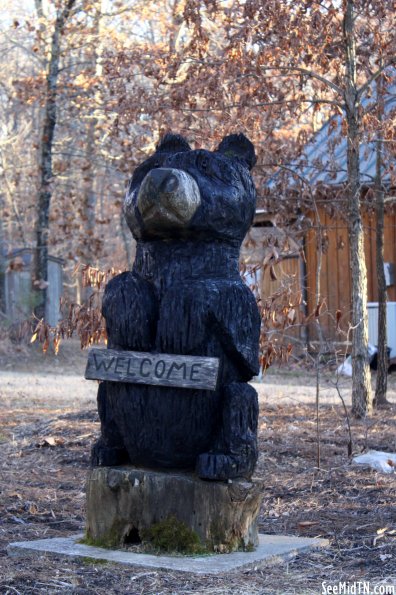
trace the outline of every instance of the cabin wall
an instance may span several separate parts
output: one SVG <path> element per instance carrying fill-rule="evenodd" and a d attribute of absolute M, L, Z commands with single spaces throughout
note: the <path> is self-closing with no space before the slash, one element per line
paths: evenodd
<path fill-rule="evenodd" d="M 346 339 L 346 335 L 337 331 L 336 314 L 338 310 L 342 313 L 340 328 L 346 333 L 351 316 L 351 274 L 347 218 L 341 217 L 332 217 L 322 208 L 318 212 L 322 231 L 320 237 L 315 226 L 305 235 L 303 249 L 305 256 L 305 263 L 298 250 L 284 255 L 281 261 L 275 265 L 271 274 L 269 267 L 256 274 L 261 290 L 261 295 L 264 299 L 275 294 L 283 287 L 290 286 L 293 301 L 297 302 L 300 295 L 305 301 L 298 310 L 300 322 L 305 318 L 301 314 L 314 315 L 316 308 L 316 282 L 318 263 L 318 242 L 322 248 L 320 268 L 320 281 L 319 294 L 323 302 L 319 319 L 312 318 L 309 327 L 309 337 L 312 341 L 318 338 L 318 319 L 325 336 L 342 341 Z M 366 213 L 363 217 L 368 290 L 368 302 L 376 302 L 378 298 L 377 284 L 375 235 L 376 217 L 374 213 Z M 245 242 L 242 251 L 242 260 L 250 265 L 261 264 L 265 256 L 265 250 L 257 251 L 260 244 L 260 233 L 264 237 L 270 233 L 269 229 L 256 227 Z M 385 215 L 384 244 L 385 262 L 393 263 L 396 270 L 396 212 L 390 212 Z M 388 301 L 396 301 L 396 285 L 387 289 Z"/>
<path fill-rule="evenodd" d="M 322 229 L 322 261 L 320 267 L 320 296 L 326 301 L 322 311 L 327 311 L 321 318 L 321 323 L 328 336 L 335 337 L 336 333 L 335 314 L 338 309 L 343 313 L 341 327 L 346 330 L 350 319 L 351 309 L 351 274 L 347 220 L 340 217 L 331 217 L 322 209 L 319 213 Z M 366 213 L 363 217 L 363 221 L 365 240 L 365 250 L 367 271 L 368 301 L 373 302 L 378 300 L 376 265 L 376 252 L 375 239 L 376 217 L 374 213 Z M 315 293 L 316 289 L 316 274 L 318 263 L 317 244 L 319 240 L 316 230 L 312 229 L 306 236 L 305 247 L 307 275 L 306 283 L 308 312 L 314 312 L 316 305 Z M 384 261 L 396 264 L 396 213 L 388 213 L 385 217 L 384 244 Z M 396 286 L 387 289 L 388 301 L 396 301 Z"/>
<path fill-rule="evenodd" d="M 256 293 L 258 289 L 263 304 L 269 298 L 275 298 L 275 308 L 283 311 L 283 306 L 293 309 L 295 316 L 293 328 L 287 328 L 287 336 L 292 340 L 301 339 L 305 332 L 300 323 L 304 313 L 304 307 L 301 303 L 302 271 L 301 246 L 286 236 L 285 232 L 276 227 L 266 226 L 253 226 L 248 233 L 241 248 L 241 262 L 244 273 L 245 282 Z M 282 322 L 278 327 L 275 323 L 273 330 L 282 334 Z M 266 263 L 264 268 L 262 263 Z"/>
<path fill-rule="evenodd" d="M 292 296 L 297 296 L 299 293 L 301 288 L 300 259 L 298 256 L 292 257 L 285 256 L 281 261 L 273 266 L 272 275 L 269 267 L 261 274 L 261 296 L 265 299 L 284 289 L 290 290 Z"/>

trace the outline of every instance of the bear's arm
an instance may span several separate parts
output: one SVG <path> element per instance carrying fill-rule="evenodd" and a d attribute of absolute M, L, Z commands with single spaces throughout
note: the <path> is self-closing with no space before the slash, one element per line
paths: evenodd
<path fill-rule="evenodd" d="M 148 282 L 132 272 L 124 272 L 110 280 L 105 289 L 102 305 L 102 313 L 106 321 L 106 326 L 108 337 L 108 348 L 142 351 L 150 351 L 154 345 L 156 325 L 158 317 L 158 307 L 157 300 L 152 287 Z"/>
<path fill-rule="evenodd" d="M 252 292 L 240 281 L 223 284 L 225 285 L 219 288 L 219 298 L 211 309 L 214 326 L 214 331 L 228 357 L 233 360 L 236 366 L 241 368 L 244 373 L 250 378 L 259 373 L 259 342 L 261 321 L 256 301 Z"/>

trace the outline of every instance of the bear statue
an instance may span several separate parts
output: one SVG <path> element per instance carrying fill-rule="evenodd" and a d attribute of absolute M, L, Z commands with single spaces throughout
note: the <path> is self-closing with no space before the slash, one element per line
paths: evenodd
<path fill-rule="evenodd" d="M 253 220 L 256 194 L 250 171 L 256 161 L 254 146 L 242 133 L 225 137 L 215 151 L 193 150 L 182 136 L 168 133 L 158 145 L 154 154 L 137 167 L 130 182 L 124 205 L 124 214 L 129 227 L 137 242 L 136 257 L 132 271 L 119 274 L 107 284 L 102 302 L 108 337 L 108 349 L 219 358 L 219 375 L 216 390 L 210 390 L 104 381 L 98 387 L 98 406 L 101 425 L 101 436 L 92 449 L 92 465 L 110 466 L 128 463 L 154 468 L 176 468 L 195 471 L 200 478 L 210 480 L 226 480 L 238 477 L 251 478 L 258 457 L 257 440 L 258 406 L 257 392 L 247 383 L 259 370 L 258 356 L 260 316 L 254 295 L 241 279 L 239 272 L 239 250 L 244 237 Z"/>

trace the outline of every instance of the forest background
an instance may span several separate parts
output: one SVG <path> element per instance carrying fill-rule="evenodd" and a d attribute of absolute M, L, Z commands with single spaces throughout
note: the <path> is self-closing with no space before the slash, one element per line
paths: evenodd
<path fill-rule="evenodd" d="M 87 264 L 102 271 L 127 269 L 133 263 L 133 243 L 122 215 L 122 201 L 131 172 L 154 148 L 160 137 L 170 130 L 183 134 L 194 147 L 215 148 L 224 135 L 243 131 L 254 143 L 259 158 L 254 173 L 260 207 L 276 215 L 276 225 L 286 231 L 286 238 L 300 238 L 306 231 L 306 212 L 317 213 L 319 201 L 332 213 L 348 212 L 353 286 L 350 322 L 353 330 L 354 414 L 363 415 L 371 408 L 371 389 L 367 362 L 366 277 L 363 246 L 362 203 L 377 211 L 379 223 L 385 208 L 392 208 L 395 182 L 395 112 L 382 109 L 389 95 L 394 93 L 395 29 L 393 1 L 317 0 L 280 1 L 196 0 L 123 1 L 109 0 L 23 0 L 14 2 L 11 11 L 7 2 L 0 2 L 2 64 L 1 68 L 0 163 L 0 279 L 5 275 L 7 254 L 20 247 L 35 248 L 35 263 L 32 281 L 35 297 L 33 306 L 38 320 L 42 316 L 47 284 L 47 253 L 64 258 L 66 297 L 79 304 L 87 295 L 80 276 L 72 273 Z M 339 172 L 331 157 L 338 145 L 347 139 L 347 182 L 326 195 L 292 168 L 311 136 L 330 118 L 332 135 L 328 145 L 330 174 L 335 180 Z M 377 146 L 377 174 L 372 191 L 364 194 L 359 172 L 362 142 Z M 314 214 L 308 224 L 316 226 L 318 253 L 323 250 L 323 227 Z M 273 245 L 272 256 L 262 264 L 269 274 L 280 253 Z M 317 287 L 317 309 L 325 298 Z M 380 265 L 377 286 L 384 287 Z M 290 173 L 294 190 L 290 193 Z"/>

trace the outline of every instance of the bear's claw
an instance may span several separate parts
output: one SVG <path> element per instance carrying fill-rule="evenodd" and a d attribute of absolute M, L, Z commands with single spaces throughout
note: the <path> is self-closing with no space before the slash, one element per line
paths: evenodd
<path fill-rule="evenodd" d="M 196 473 L 201 479 L 218 480 L 223 480 L 239 478 L 243 478 L 250 479 L 254 469 L 255 459 L 252 461 L 251 457 L 236 456 L 219 453 L 205 453 L 198 456 L 196 467 Z"/>

